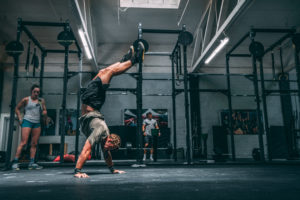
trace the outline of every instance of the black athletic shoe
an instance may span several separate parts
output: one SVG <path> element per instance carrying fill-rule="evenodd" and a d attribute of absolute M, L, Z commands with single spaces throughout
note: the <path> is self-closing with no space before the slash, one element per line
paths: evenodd
<path fill-rule="evenodd" d="M 132 46 L 130 46 L 130 48 L 127 53 L 127 54 L 124 55 L 120 62 L 122 63 L 123 62 L 127 62 L 125 61 L 131 60 L 132 56 L 133 58 L 134 56 L 135 51 L 134 53 L 134 47 Z"/>
<path fill-rule="evenodd" d="M 143 43 L 141 42 L 138 43 L 137 57 L 138 61 L 142 61 L 143 63 L 144 58 L 145 48 Z"/>
<path fill-rule="evenodd" d="M 137 50 L 131 60 L 132 64 L 133 65 L 137 63 L 139 63 L 140 59 L 143 63 L 144 57 L 145 48 L 144 45 L 141 41 L 140 43 L 139 41 Z"/>

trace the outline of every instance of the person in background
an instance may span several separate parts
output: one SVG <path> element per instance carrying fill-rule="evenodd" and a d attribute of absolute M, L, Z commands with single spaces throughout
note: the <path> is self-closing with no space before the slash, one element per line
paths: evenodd
<path fill-rule="evenodd" d="M 30 134 L 31 136 L 30 161 L 27 169 L 42 169 L 42 167 L 35 163 L 34 158 L 35 160 L 36 151 L 38 142 L 41 132 L 41 118 L 47 119 L 47 112 L 45 104 L 45 99 L 39 98 L 40 90 L 39 85 L 35 84 L 31 86 L 31 96 L 26 97 L 21 100 L 17 105 L 15 111 L 18 120 L 21 127 L 21 141 L 18 147 L 17 146 L 17 151 L 14 159 L 12 165 L 12 170 L 19 170 L 20 168 L 19 163 L 19 159 L 23 149 L 27 144 Z M 24 107 L 24 116 L 22 119 L 21 111 Z"/>
<path fill-rule="evenodd" d="M 156 120 L 152 118 L 152 114 L 153 113 L 149 112 L 146 114 L 146 118 L 143 122 L 142 131 L 144 136 L 145 146 L 144 144 L 145 149 L 144 150 L 144 154 L 143 161 L 145 161 L 146 160 L 147 148 L 151 147 L 150 154 L 150 160 L 153 161 L 153 142 L 152 129 L 158 129 L 159 131 L 159 127 L 158 124 Z M 159 137 L 160 135 L 160 131 L 158 135 Z"/>

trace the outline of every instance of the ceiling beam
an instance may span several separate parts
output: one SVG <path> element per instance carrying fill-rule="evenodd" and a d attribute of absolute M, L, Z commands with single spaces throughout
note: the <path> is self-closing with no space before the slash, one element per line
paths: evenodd
<path fill-rule="evenodd" d="M 193 65 L 190 71 L 191 72 L 196 72 L 204 63 L 204 59 L 211 53 L 217 42 L 219 42 L 220 37 L 225 30 L 228 29 L 228 28 L 241 12 L 243 11 L 247 4 L 248 3 L 254 0 L 239 0 L 236 5 L 235 7 L 218 30 L 217 30 L 215 34 L 203 51 L 200 55 L 196 62 Z"/>
<path fill-rule="evenodd" d="M 197 57 L 198 55 L 201 50 L 200 47 L 201 49 L 201 45 L 203 41 L 203 32 L 202 28 L 198 28 L 200 29 L 197 32 L 196 39 L 194 40 L 195 42 L 192 56 L 191 63 L 194 64 L 195 59 L 196 55 Z"/>
<path fill-rule="evenodd" d="M 227 0 L 222 0 L 220 9 L 218 18 L 217 22 L 217 26 L 216 29 L 219 30 L 219 28 L 224 22 L 226 18 L 226 16 L 228 16 L 229 1 Z"/>
<path fill-rule="evenodd" d="M 194 47 L 192 56 L 192 60 L 191 62 L 193 65 L 196 56 L 198 56 L 198 52 L 202 51 L 201 50 L 203 39 L 203 30 L 202 26 L 204 21 L 207 16 L 207 14 L 211 5 L 211 1 L 209 1 L 203 14 L 202 15 L 200 20 L 198 24 L 197 23 L 197 28 L 195 30 L 193 36 L 194 34 Z"/>
<path fill-rule="evenodd" d="M 206 47 L 211 38 L 211 35 L 213 31 L 213 26 L 215 19 L 216 15 L 214 13 L 215 5 L 214 0 L 212 0 L 210 3 L 210 7 L 209 9 L 208 16 L 206 24 L 205 33 L 204 31 L 204 36 L 202 44 L 202 54 L 204 50 L 205 45 Z"/>
<path fill-rule="evenodd" d="M 90 8 L 89 4 L 88 6 L 85 5 L 83 9 L 81 7 L 78 1 L 79 0 L 72 0 L 74 4 L 76 9 L 75 10 L 77 16 L 79 16 L 80 23 L 79 26 L 81 26 L 83 30 L 86 34 L 85 34 L 86 36 L 88 47 L 91 53 L 92 57 L 92 65 L 94 70 L 97 71 L 98 71 L 97 55 L 96 56 L 94 46 L 92 42 L 93 40 L 94 42 L 93 38 L 90 37 L 94 35 L 93 34 L 91 31 L 88 30 L 91 30 L 91 24 L 86 22 L 85 18 L 86 16 L 86 9 L 90 9 Z M 84 13 L 81 11 L 84 10 Z"/>

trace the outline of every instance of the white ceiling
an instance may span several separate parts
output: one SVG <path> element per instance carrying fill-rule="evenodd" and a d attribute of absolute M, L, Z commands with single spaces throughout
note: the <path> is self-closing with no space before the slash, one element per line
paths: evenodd
<path fill-rule="evenodd" d="M 193 31 L 208 1 L 209 0 L 190 0 L 185 14 L 182 19 L 182 23 L 178 26 L 177 24 L 180 18 L 185 5 L 188 0 L 182 0 L 179 9 L 152 9 L 128 8 L 125 12 L 123 8 L 119 10 L 119 0 L 91 0 L 91 11 L 94 29 L 96 30 L 97 40 L 101 43 L 126 43 L 131 42 L 137 38 L 137 27 L 139 22 L 142 22 L 144 28 L 168 29 L 182 29 L 182 24 L 186 24 L 188 30 Z M 71 11 L 70 0 L 0 0 L 0 42 L 7 40 L 11 40 L 16 33 L 17 18 L 20 17 L 24 20 L 29 21 L 64 21 L 68 19 L 74 23 L 74 17 Z M 173 41 L 169 40 L 169 36 L 153 36 L 153 40 L 149 42 L 166 43 L 173 43 Z M 51 31 L 42 28 L 39 32 L 42 42 L 49 42 L 47 41 L 43 41 L 43 35 L 46 40 L 51 35 Z"/>
<path fill-rule="evenodd" d="M 188 0 L 182 0 L 178 9 L 161 9 L 137 8 L 119 9 L 119 4 L 118 0 L 92 0 L 92 15 L 99 43 L 129 43 L 136 40 L 138 31 L 137 27 L 140 21 L 142 24 L 143 28 L 160 29 L 181 29 L 183 24 L 186 24 L 188 30 L 193 31 L 205 8 L 208 0 L 190 0 L 185 13 L 178 27 L 178 21 L 179 21 L 187 1 Z M 145 35 L 145 37 L 150 43 L 163 44 L 173 44 L 176 42 L 176 38 L 169 35 Z"/>

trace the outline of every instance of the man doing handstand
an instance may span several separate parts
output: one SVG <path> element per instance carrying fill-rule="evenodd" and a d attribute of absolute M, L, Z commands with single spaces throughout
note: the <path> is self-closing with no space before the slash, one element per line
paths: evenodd
<path fill-rule="evenodd" d="M 89 177 L 86 173 L 80 172 L 85 162 L 88 158 L 91 152 L 92 148 L 96 143 L 100 143 L 105 160 L 111 173 L 126 173 L 123 171 L 114 169 L 110 150 L 118 149 L 120 145 L 120 137 L 115 134 L 110 134 L 109 130 L 104 120 L 103 115 L 99 111 L 105 101 L 105 94 L 110 82 L 112 77 L 123 73 L 126 71 L 136 63 L 142 61 L 143 61 L 145 48 L 143 43 L 139 42 L 136 50 L 131 46 L 127 54 L 123 57 L 121 61 L 111 65 L 105 68 L 100 70 L 98 73 L 88 85 L 86 89 L 81 96 L 82 104 L 81 110 L 82 110 L 80 121 L 81 131 L 86 135 L 87 139 L 79 157 L 77 161 L 76 166 L 74 172 L 74 176 L 78 178 L 87 178 Z"/>

